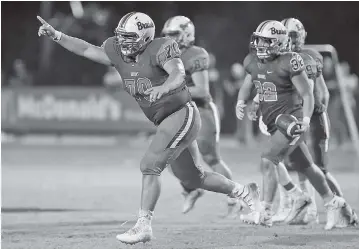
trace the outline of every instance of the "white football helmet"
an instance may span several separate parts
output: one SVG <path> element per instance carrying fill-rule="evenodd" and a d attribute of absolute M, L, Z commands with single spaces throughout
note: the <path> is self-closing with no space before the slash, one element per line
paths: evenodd
<path fill-rule="evenodd" d="M 288 18 L 283 20 L 282 19 L 282 23 L 286 28 L 288 32 L 289 42 L 289 49 L 292 51 L 299 51 L 302 47 L 304 45 L 307 34 L 303 25 L 298 19 L 292 18 Z"/>
<path fill-rule="evenodd" d="M 155 25 L 152 19 L 147 15 L 143 13 L 137 12 L 131 12 L 122 17 L 115 31 L 116 36 L 118 44 L 120 47 L 121 53 L 125 56 L 135 55 L 141 52 L 146 46 L 150 42 L 154 39 L 155 31 Z"/>
<path fill-rule="evenodd" d="M 167 20 L 163 27 L 162 34 L 164 36 L 170 37 L 175 40 L 178 44 L 180 49 L 186 47 L 192 46 L 195 40 L 195 29 L 194 25 L 190 19 L 184 16 L 176 16 Z"/>
<path fill-rule="evenodd" d="M 286 29 L 282 23 L 278 21 L 268 20 L 261 23 L 253 34 L 251 40 L 250 45 L 251 49 L 255 51 L 259 59 L 268 59 L 273 57 L 286 49 L 288 41 L 288 38 Z"/>

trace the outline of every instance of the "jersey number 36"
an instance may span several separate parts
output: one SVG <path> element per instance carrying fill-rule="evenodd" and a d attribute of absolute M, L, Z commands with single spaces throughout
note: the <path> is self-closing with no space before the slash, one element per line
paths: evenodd
<path fill-rule="evenodd" d="M 253 82 L 257 90 L 257 92 L 259 95 L 259 100 L 261 101 L 270 102 L 277 101 L 277 95 L 276 86 L 274 83 L 270 82 L 265 82 L 261 83 L 261 82 L 257 80 L 253 80 Z"/>

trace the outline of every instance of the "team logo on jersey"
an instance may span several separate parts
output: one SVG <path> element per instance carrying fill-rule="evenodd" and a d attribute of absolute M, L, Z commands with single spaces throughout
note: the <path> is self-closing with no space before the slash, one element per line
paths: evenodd
<path fill-rule="evenodd" d="M 266 75 L 260 74 L 258 74 L 258 78 L 261 79 L 266 79 Z"/>
<path fill-rule="evenodd" d="M 137 22 L 136 25 L 137 23 L 138 30 L 146 29 L 149 28 L 154 27 L 154 25 L 151 21 L 151 23 L 145 23 Z"/>
<path fill-rule="evenodd" d="M 279 30 L 274 27 L 273 27 L 269 30 L 271 30 L 271 34 L 273 35 L 276 34 L 280 35 L 284 34 L 285 35 L 287 33 L 286 30 Z"/>

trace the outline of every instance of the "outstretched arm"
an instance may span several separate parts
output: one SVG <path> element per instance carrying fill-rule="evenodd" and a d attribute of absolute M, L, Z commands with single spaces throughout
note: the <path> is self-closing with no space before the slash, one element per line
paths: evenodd
<path fill-rule="evenodd" d="M 49 24 L 43 19 L 39 16 L 36 18 L 43 24 L 39 29 L 38 34 L 39 36 L 43 35 L 51 38 L 63 47 L 68 50 L 78 55 L 99 63 L 110 66 L 111 62 L 105 52 L 103 48 L 93 45 L 83 40 L 73 37 L 64 34 L 56 30 Z"/>

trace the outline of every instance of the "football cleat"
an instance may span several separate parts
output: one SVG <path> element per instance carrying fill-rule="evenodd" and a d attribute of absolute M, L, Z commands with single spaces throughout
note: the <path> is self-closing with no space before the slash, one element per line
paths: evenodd
<path fill-rule="evenodd" d="M 251 211 L 258 210 L 259 210 L 260 206 L 259 197 L 260 199 L 260 193 L 258 185 L 255 183 L 251 183 L 247 185 L 246 185 L 240 193 L 240 188 L 235 188 L 232 193 L 232 197 L 240 198 L 248 207 Z"/>
<path fill-rule="evenodd" d="M 330 230 L 335 227 L 344 227 L 348 226 L 349 222 L 348 221 L 348 217 L 346 217 L 342 212 L 344 207 L 345 208 L 346 207 L 346 203 L 344 199 L 342 197 L 334 196 L 332 200 L 326 204 L 325 203 L 325 207 L 327 211 L 327 222 L 325 226 L 325 230 Z"/>
<path fill-rule="evenodd" d="M 294 200 L 292 208 L 288 216 L 285 220 L 285 223 L 289 224 L 293 224 L 292 222 L 304 213 L 306 213 L 307 210 L 312 200 L 311 199 L 306 193 L 302 193 L 300 196 L 294 197 L 293 196 Z"/>
<path fill-rule="evenodd" d="M 228 197 L 227 204 L 228 209 L 227 210 L 227 214 L 223 216 L 227 218 L 233 218 L 233 219 L 237 217 L 238 215 L 243 209 L 245 205 L 241 199 Z"/>
<path fill-rule="evenodd" d="M 359 224 L 359 219 L 355 211 L 352 209 L 352 213 L 351 218 L 349 224 L 353 226 L 358 226 Z"/>
<path fill-rule="evenodd" d="M 188 193 L 189 192 L 186 192 L 183 194 L 185 198 L 183 207 L 183 211 L 181 211 L 185 214 L 192 210 L 195 204 L 198 199 L 199 198 L 204 195 L 204 190 L 202 189 L 196 189 L 192 191 Z"/>
<path fill-rule="evenodd" d="M 139 218 L 137 222 L 134 227 L 130 229 L 126 232 L 122 234 L 116 235 L 116 239 L 123 243 L 132 245 L 134 244 L 141 243 L 139 242 L 145 243 L 151 240 L 153 237 L 151 225 L 147 222 L 143 222 L 143 218 Z"/>
<path fill-rule="evenodd" d="M 277 223 L 284 222 L 289 215 L 291 211 L 291 207 L 280 207 L 277 212 L 272 218 L 273 223 Z"/>
<path fill-rule="evenodd" d="M 271 227 L 273 224 L 272 220 L 272 216 L 269 211 L 265 211 L 263 210 L 261 211 L 252 211 L 251 213 L 247 214 L 241 214 L 240 216 L 240 220 L 245 223 L 255 225 L 261 225 L 267 227 Z"/>
<path fill-rule="evenodd" d="M 319 224 L 319 218 L 316 206 L 312 199 L 312 203 L 309 204 L 306 212 L 301 212 L 293 221 L 292 219 L 291 225 L 302 225 L 315 224 Z"/>
<path fill-rule="evenodd" d="M 350 204 L 346 204 L 342 210 L 342 218 L 341 216 L 338 222 L 335 226 L 337 228 L 342 228 L 350 226 L 358 226 L 359 222 L 358 216 L 357 215 L 353 209 L 348 205 Z"/>

